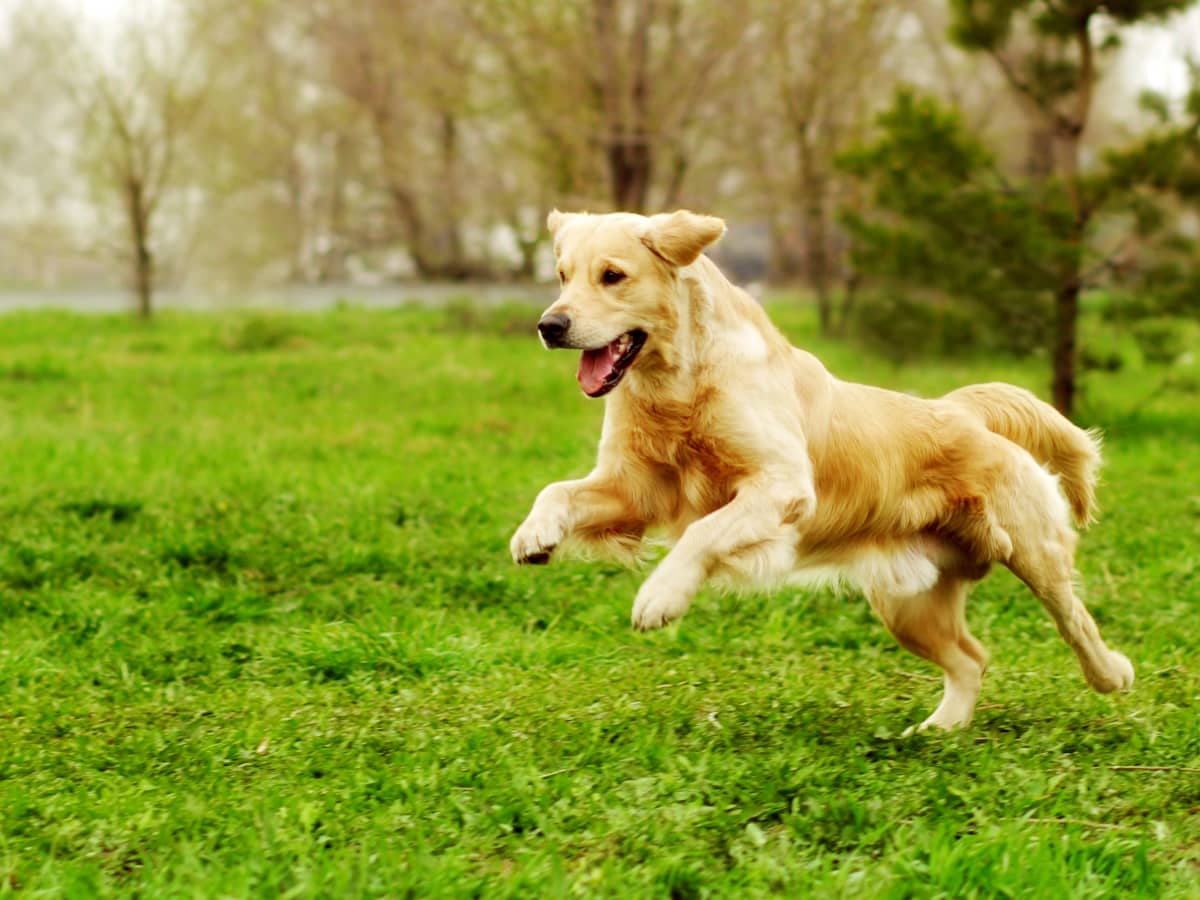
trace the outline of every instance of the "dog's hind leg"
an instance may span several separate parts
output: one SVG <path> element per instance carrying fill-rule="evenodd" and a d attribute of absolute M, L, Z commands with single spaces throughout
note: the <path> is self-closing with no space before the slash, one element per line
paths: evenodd
<path fill-rule="evenodd" d="M 1069 523 L 1068 510 L 1051 477 L 1030 461 L 1021 487 L 1023 503 L 1008 505 L 1021 520 L 1007 526 L 1014 539 L 1014 551 L 1006 565 L 1031 589 L 1054 619 L 1060 634 L 1076 654 L 1086 679 L 1092 688 L 1102 693 L 1129 689 L 1134 682 L 1134 670 L 1128 658 L 1106 646 L 1090 613 L 1075 592 L 1074 552 L 1077 538 Z"/>
<path fill-rule="evenodd" d="M 930 728 L 950 729 L 968 724 L 972 717 L 988 660 L 987 650 L 970 634 L 965 621 L 964 608 L 970 581 L 943 571 L 931 590 L 913 596 L 895 597 L 872 592 L 870 599 L 872 607 L 889 628 L 900 644 L 911 652 L 939 665 L 944 670 L 944 695 L 938 707 L 925 721 L 905 733 Z"/>

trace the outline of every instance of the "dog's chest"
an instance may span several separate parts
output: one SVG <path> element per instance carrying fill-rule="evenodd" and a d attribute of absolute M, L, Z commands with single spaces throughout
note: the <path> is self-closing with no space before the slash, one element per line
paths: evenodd
<path fill-rule="evenodd" d="M 644 482 L 648 518 L 658 524 L 680 529 L 729 502 L 736 491 L 737 482 L 746 471 L 746 466 L 733 441 L 689 410 L 666 410 L 650 411 L 632 427 L 624 431 L 619 452 L 631 474 Z"/>

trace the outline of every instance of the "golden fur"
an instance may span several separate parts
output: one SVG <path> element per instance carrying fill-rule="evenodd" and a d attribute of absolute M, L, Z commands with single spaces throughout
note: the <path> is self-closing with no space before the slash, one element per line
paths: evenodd
<path fill-rule="evenodd" d="M 638 591 L 631 618 L 639 629 L 656 628 L 680 617 L 706 579 L 761 586 L 784 581 L 842 580 L 859 587 L 902 645 L 945 669 L 945 696 L 923 727 L 949 728 L 970 722 L 987 660 L 986 652 L 967 630 L 962 610 L 968 588 L 996 561 L 1010 567 L 1042 601 L 1079 659 L 1088 682 L 1100 692 L 1129 688 L 1134 678 L 1129 660 L 1106 646 L 1073 587 L 1074 519 L 1084 525 L 1093 514 L 1099 442 L 1025 390 L 1003 384 L 975 385 L 930 401 L 836 379 L 813 355 L 791 346 L 753 299 L 728 282 L 702 251 L 725 231 L 722 220 L 683 211 L 654 217 L 553 213 L 548 216 L 563 292 L 545 314 L 571 323 L 558 345 L 593 351 L 636 329 L 647 334 L 644 346 L 608 398 L 596 467 L 585 479 L 548 485 L 511 541 L 517 562 L 543 562 L 564 543 L 630 560 L 648 529 L 665 530 L 675 545 Z M 618 284 L 605 283 L 611 269 L 623 276 Z"/>

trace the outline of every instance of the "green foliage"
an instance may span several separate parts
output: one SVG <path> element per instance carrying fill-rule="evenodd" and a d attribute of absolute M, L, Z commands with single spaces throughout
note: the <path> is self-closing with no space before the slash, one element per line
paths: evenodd
<path fill-rule="evenodd" d="M 873 142 L 844 155 L 840 163 L 869 187 L 875 216 L 851 214 L 844 219 L 853 236 L 855 266 L 883 280 L 888 289 L 902 295 L 923 287 L 952 297 L 982 326 L 971 333 L 988 337 L 1010 351 L 1027 352 L 1045 345 L 1051 322 L 1052 298 L 1060 267 L 1074 248 L 1058 234 L 1070 214 L 1061 186 L 1051 183 L 1032 189 L 1010 184 L 998 170 L 990 153 L 965 130 L 958 115 L 908 91 L 899 93 L 893 106 L 879 117 L 879 134 Z M 885 330 L 876 336 L 889 341 L 887 321 L 875 322 Z M 907 300 L 910 310 L 917 301 Z"/>
<path fill-rule="evenodd" d="M 988 49 L 1002 44 L 1009 38 L 1014 14 L 1026 4 L 1020 0 L 1008 0 L 1004 2 L 989 2 L 985 0 L 955 0 L 951 5 L 952 21 L 950 35 L 955 42 L 966 48 L 975 49 Z"/>
<path fill-rule="evenodd" d="M 1188 201 L 1200 200 L 1200 155 L 1197 137 L 1197 123 L 1190 123 L 1181 127 L 1169 123 L 1129 147 L 1107 152 L 1105 156 L 1106 170 L 1098 183 L 1108 195 L 1144 188 L 1159 191 L 1170 191 Z"/>
<path fill-rule="evenodd" d="M 953 0 L 951 36 L 966 49 L 993 55 L 1011 89 L 1045 132 L 1050 144 L 1030 163 L 1036 178 L 1008 178 L 985 147 L 949 112 L 904 90 L 879 118 L 878 133 L 870 143 L 845 155 L 841 163 L 869 189 L 872 209 L 846 216 L 858 269 L 877 278 L 911 312 L 923 299 L 960 304 L 979 324 L 960 335 L 965 342 L 1023 353 L 1045 348 L 1053 362 L 1055 403 L 1071 414 L 1078 362 L 1105 369 L 1114 359 L 1077 346 L 1078 297 L 1111 270 L 1119 270 L 1139 294 L 1170 296 L 1156 312 L 1175 315 L 1183 295 L 1191 295 L 1195 280 L 1153 245 L 1179 217 L 1178 203 L 1200 198 L 1200 78 L 1184 106 L 1194 121 L 1177 123 L 1165 97 L 1144 95 L 1142 105 L 1159 123 L 1148 135 L 1124 147 L 1104 149 L 1101 164 L 1088 164 L 1080 151 L 1101 56 L 1118 41 L 1095 42 L 1093 19 L 1106 16 L 1122 25 L 1162 16 L 1191 4 L 1182 0 L 1048 3 L 1043 0 Z M 859 319 L 875 345 L 905 341 L 893 320 L 877 315 Z M 1139 239 L 1140 270 L 1133 272 L 1111 240 L 1126 231 Z M 1183 266 L 1196 264 L 1195 252 L 1183 255 Z"/>
<path fill-rule="evenodd" d="M 849 330 L 873 352 L 898 364 L 932 356 L 954 357 L 977 352 L 981 346 L 997 346 L 994 336 L 981 326 L 981 322 L 960 305 L 939 297 L 931 298 L 899 291 L 870 291 L 858 299 L 850 315 Z"/>
<path fill-rule="evenodd" d="M 1047 0 L 951 0 L 951 38 L 967 49 L 988 50 L 1002 47 L 1012 35 L 1015 21 L 1023 18 L 1028 20 L 1041 35 L 1060 39 L 1074 34 L 1094 16 L 1107 16 L 1124 25 L 1161 18 L 1189 7 L 1195 0 L 1068 0 L 1064 3 Z"/>
<path fill-rule="evenodd" d="M 1182 356 L 1188 343 L 1188 326 L 1193 324 L 1186 321 L 1168 317 L 1142 319 L 1134 324 L 1133 333 L 1146 359 L 1154 363 L 1171 364 Z"/>
<path fill-rule="evenodd" d="M 115 501 L 96 499 L 82 501 L 75 501 L 64 503 L 61 508 L 65 511 L 74 513 L 84 519 L 90 519 L 98 517 L 106 517 L 113 522 L 122 522 L 130 520 L 142 510 L 141 502 Z"/>
<path fill-rule="evenodd" d="M 244 318 L 236 318 L 231 321 L 222 339 L 222 343 L 228 351 L 241 353 L 251 353 L 279 349 L 301 338 L 293 324 L 268 315 L 251 315 Z"/>
<path fill-rule="evenodd" d="M 912 315 L 923 288 L 953 298 L 981 327 L 958 334 L 963 340 L 993 340 L 996 347 L 1026 353 L 1045 344 L 1061 272 L 1079 250 L 1072 235 L 1072 215 L 1064 184 L 1052 179 L 1038 184 L 1014 183 L 1001 175 L 988 151 L 966 132 L 957 116 L 931 100 L 904 91 L 880 118 L 876 140 L 841 157 L 843 166 L 870 186 L 874 215 L 850 214 L 845 219 L 855 238 L 855 265 L 883 281 L 891 291 L 917 298 L 897 301 Z M 1140 235 L 1157 236 L 1167 220 L 1160 192 L 1171 190 L 1187 198 L 1194 172 L 1200 176 L 1195 129 L 1169 129 L 1119 153 L 1108 153 L 1106 170 L 1091 176 L 1080 186 L 1113 215 L 1129 215 Z M 1160 242 L 1143 254 L 1148 260 L 1138 275 L 1138 299 L 1148 314 L 1195 315 L 1200 286 L 1196 279 L 1194 244 Z M 887 339 L 886 320 L 865 322 L 868 331 Z"/>
<path fill-rule="evenodd" d="M 1187 8 L 1193 4 L 1195 0 L 1105 0 L 1097 5 L 1105 13 L 1120 22 L 1125 24 L 1162 18 Z"/>
<path fill-rule="evenodd" d="M 1195 611 L 1200 598 L 1195 397 L 1163 393 L 1143 403 L 1155 366 L 1089 375 L 1089 422 L 1106 428 L 1105 517 L 1080 542 L 1081 583 L 1108 639 L 1136 661 L 1139 681 L 1131 695 L 1103 698 L 1088 691 L 1069 652 L 1024 586 L 997 572 L 973 594 L 969 618 L 994 655 L 976 722 L 962 734 L 897 737 L 936 704 L 942 686 L 933 669 L 894 646 L 861 597 L 786 589 L 771 597 L 702 595 L 680 626 L 644 636 L 630 631 L 627 614 L 641 574 L 583 562 L 520 570 L 508 560 L 507 539 L 544 483 L 585 472 L 593 459 L 602 406 L 578 395 L 572 354 L 548 353 L 497 315 L 494 331 L 438 310 L 340 311 L 314 316 L 263 316 L 257 332 L 294 336 L 250 354 L 227 352 L 228 325 L 215 318 L 166 315 L 148 328 L 114 317 L 8 316 L 0 333 L 0 359 L 62 377 L 0 380 L 0 421 L 6 449 L 0 496 L 0 893 L 58 896 L 849 896 L 1192 897 L 1200 857 L 1200 732 Z M 1002 358 L 903 368 L 815 337 L 815 323 L 790 303 L 774 311 L 793 338 L 822 357 L 838 375 L 931 395 L 970 381 L 1038 382 L 1037 371 Z"/>

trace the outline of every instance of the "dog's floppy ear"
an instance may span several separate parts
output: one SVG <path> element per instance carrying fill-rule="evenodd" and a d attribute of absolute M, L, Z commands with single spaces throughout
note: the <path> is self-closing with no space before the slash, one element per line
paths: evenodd
<path fill-rule="evenodd" d="M 706 247 L 722 236 L 726 227 L 724 221 L 719 218 L 696 214 L 686 210 L 680 210 L 670 214 L 660 214 L 650 217 L 650 226 L 641 239 L 650 250 L 671 264 L 680 267 L 689 265 L 695 261 Z"/>

